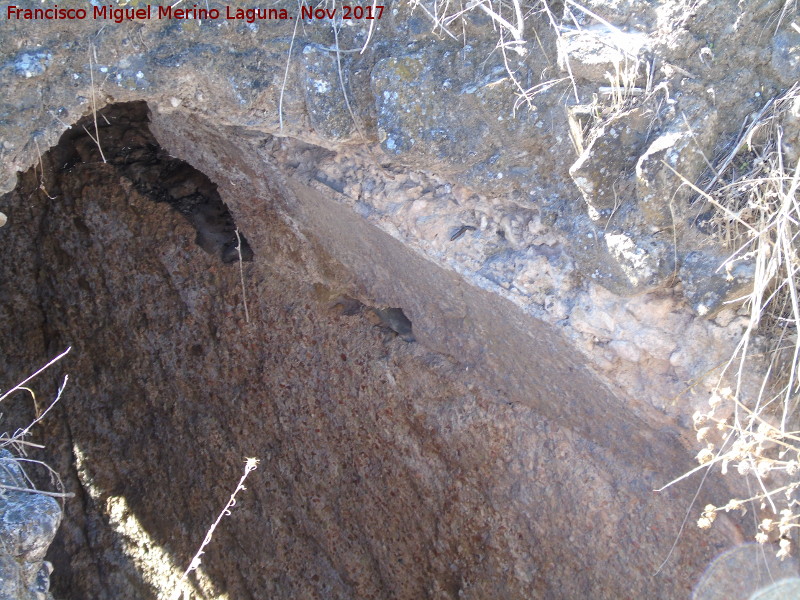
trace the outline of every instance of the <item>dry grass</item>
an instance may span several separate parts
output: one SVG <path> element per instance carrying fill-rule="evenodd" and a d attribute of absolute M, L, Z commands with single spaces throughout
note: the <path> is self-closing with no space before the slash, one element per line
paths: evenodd
<path fill-rule="evenodd" d="M 467 44 L 465 16 L 476 11 L 488 16 L 498 36 L 497 47 L 502 53 L 507 73 L 517 92 L 519 100 L 515 105 L 515 110 L 521 102 L 530 104 L 531 98 L 559 82 L 571 80 L 570 78 L 560 79 L 556 83 L 546 82 L 531 89 L 525 89 L 520 82 L 507 54 L 509 51 L 523 58 L 528 54 L 527 44 L 528 22 L 538 14 L 548 14 L 552 23 L 555 24 L 555 20 L 545 0 L 537 0 L 531 3 L 525 3 L 520 0 L 440 0 L 424 3 L 420 0 L 408 0 L 407 4 L 411 10 L 419 10 L 431 20 L 433 33 L 443 34 L 462 43 Z"/>
<path fill-rule="evenodd" d="M 44 448 L 28 439 L 32 428 L 44 419 L 61 398 L 69 378 L 65 376 L 63 381 L 51 403 L 43 411 L 40 407 L 34 390 L 27 386 L 30 382 L 70 352 L 70 347 L 41 368 L 21 382 L 4 392 L 0 393 L 0 403 L 10 398 L 19 392 L 24 392 L 30 396 L 35 407 L 36 417 L 26 428 L 17 429 L 12 435 L 5 431 L 0 436 L 0 449 L 12 449 L 15 456 L 14 460 L 19 466 L 28 482 L 28 487 L 21 487 L 9 486 L 0 484 L 0 491 L 8 490 L 41 494 L 61 498 L 71 497 L 75 494 L 63 492 L 63 485 L 59 476 L 49 465 L 40 461 L 26 458 L 28 448 Z M 42 466 L 48 471 L 52 483 L 60 491 L 52 492 L 37 490 L 23 467 L 27 464 L 34 464 Z"/>
<path fill-rule="evenodd" d="M 237 248 L 238 260 L 240 275 L 240 280 L 242 292 L 243 303 L 246 321 L 246 323 L 250 323 L 250 319 L 246 295 L 246 288 L 244 274 L 243 258 L 241 250 L 241 238 L 238 226 L 235 231 L 237 242 Z"/>
<path fill-rule="evenodd" d="M 711 163 L 715 165 L 704 183 L 693 187 L 714 210 L 710 222 L 714 235 L 731 250 L 731 255 L 721 268 L 730 272 L 738 262 L 752 263 L 755 273 L 752 291 L 735 301 L 744 304 L 749 314 L 749 321 L 733 355 L 723 368 L 707 410 L 695 412 L 693 419 L 698 441 L 705 445 L 696 457 L 700 466 L 676 480 L 717 465 L 723 475 L 734 474 L 745 477 L 750 494 L 744 499 L 732 499 L 724 506 L 707 505 L 697 524 L 703 529 L 711 526 L 718 512 L 753 508 L 757 542 L 778 542 L 777 557 L 784 558 L 792 552 L 800 519 L 797 490 L 800 486 L 800 417 L 798 410 L 800 392 L 798 327 L 800 320 L 798 285 L 800 220 L 798 189 L 800 185 L 800 160 L 784 146 L 784 128 L 787 124 L 797 130 L 800 117 L 800 83 L 789 90 L 770 101 L 742 127 L 742 132 L 729 151 Z M 765 373 L 757 393 L 747 395 L 744 388 L 748 373 Z"/>
<path fill-rule="evenodd" d="M 715 233 L 733 252 L 722 268 L 730 271 L 738 262 L 751 262 L 755 269 L 754 289 L 742 299 L 749 310 L 748 326 L 727 369 L 736 367 L 736 388 L 733 393 L 734 398 L 740 398 L 742 377 L 748 366 L 754 344 L 761 344 L 768 359 L 768 376 L 752 409 L 755 414 L 779 418 L 778 428 L 785 432 L 797 425 L 798 360 L 800 349 L 797 331 L 800 320 L 800 303 L 798 299 L 797 272 L 800 265 L 797 239 L 800 234 L 800 207 L 797 194 L 800 183 L 800 161 L 787 165 L 783 144 L 783 123 L 785 118 L 800 119 L 800 84 L 796 84 L 789 91 L 769 102 L 749 126 L 706 186 L 706 195 L 716 210 L 711 222 Z M 737 405 L 734 417 L 737 425 L 754 419 Z"/>
<path fill-rule="evenodd" d="M 197 570 L 201 563 L 201 557 L 204 553 L 204 548 L 211 542 L 215 529 L 226 515 L 230 515 L 230 511 L 236 505 L 236 497 L 239 492 L 246 490 L 244 483 L 250 472 L 256 469 L 260 461 L 255 458 L 247 458 L 245 461 L 245 470 L 239 482 L 230 497 L 227 503 L 224 507 L 208 530 L 204 539 L 197 552 L 186 569 L 181 578 L 181 584 L 174 594 L 174 599 L 177 600 L 182 597 L 188 597 L 190 592 L 184 584 L 190 572 Z"/>
<path fill-rule="evenodd" d="M 97 60 L 96 55 L 96 47 L 91 43 L 89 51 L 90 73 L 91 90 L 92 110 L 95 134 L 93 135 L 84 125 L 84 130 L 87 134 L 97 146 L 104 164 L 107 162 L 103 152 L 100 140 L 99 130 L 97 120 L 97 108 L 95 96 L 94 65 Z"/>

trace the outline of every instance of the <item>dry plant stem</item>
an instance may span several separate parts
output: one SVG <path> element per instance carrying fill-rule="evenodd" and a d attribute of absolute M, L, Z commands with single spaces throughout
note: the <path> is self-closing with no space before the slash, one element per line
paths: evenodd
<path fill-rule="evenodd" d="M 230 515 L 230 510 L 236 505 L 236 495 L 241 491 L 246 489 L 243 484 L 250 472 L 256 469 L 260 460 L 253 458 L 245 458 L 245 470 L 238 484 L 229 499 L 227 503 L 207 532 L 203 542 L 184 573 L 183 574 L 180 581 L 184 581 L 190 572 L 196 570 L 201 563 L 201 556 L 205 547 L 210 543 L 214 532 L 224 516 Z M 182 593 L 183 589 L 178 589 L 175 598 L 177 599 Z"/>
<path fill-rule="evenodd" d="M 14 445 L 24 446 L 28 446 L 39 449 L 43 449 L 45 446 L 43 445 L 24 440 L 14 439 Z M 0 442 L 7 441 L 11 438 L 6 438 L 0 437 Z"/>
<path fill-rule="evenodd" d="M 421 8 L 426 15 L 433 21 L 434 25 L 433 31 L 435 32 L 437 28 L 439 28 L 454 40 L 459 41 L 458 39 L 446 26 L 452 18 L 447 19 L 438 17 L 430 12 L 427 7 L 418 0 L 414 0 L 411 4 L 413 8 Z M 444 22 L 448 20 L 448 23 Z"/>
<path fill-rule="evenodd" d="M 662 160 L 661 164 L 665 166 L 675 175 L 680 178 L 683 184 L 688 186 L 696 193 L 701 196 L 715 207 L 724 213 L 728 217 L 737 222 L 747 229 L 756 237 L 760 232 L 747 223 L 736 213 L 721 204 L 705 191 L 699 188 L 666 162 Z"/>
<path fill-rule="evenodd" d="M 367 39 L 366 39 L 362 48 L 359 54 L 363 54 L 366 50 L 372 37 L 374 30 L 375 24 L 375 20 L 370 20 L 370 26 L 367 35 Z M 372 9 L 372 14 L 376 13 L 377 0 L 373 0 Z"/>
<path fill-rule="evenodd" d="M 65 376 L 63 381 L 53 402 L 30 423 L 26 428 L 17 430 L 10 438 L 5 433 L 0 436 L 0 448 L 11 445 L 19 453 L 24 454 L 26 446 L 42 448 L 43 446 L 22 439 L 29 434 L 31 428 L 44 418 L 55 405 L 59 402 L 68 381 L 68 376 Z M 0 396 L 0 403 L 18 390 L 27 391 L 33 398 L 36 404 L 35 392 L 25 385 L 62 358 L 72 350 L 70 346 L 66 350 L 47 363 L 47 364 Z M 6 489 L 23 492 L 38 493 L 62 499 L 72 497 L 72 493 L 54 492 L 43 492 L 35 489 L 34 484 L 22 468 L 22 473 L 31 488 L 23 488 L 5 485 L 0 485 L 0 489 Z M 50 472 L 52 481 L 57 484 L 59 488 L 63 490 L 63 484 L 57 472 L 48 465 L 40 461 L 17 457 L 13 459 L 18 465 L 22 462 L 29 462 L 43 466 Z M 39 413 L 38 404 L 35 410 Z"/>
<path fill-rule="evenodd" d="M 366 137 L 362 131 L 360 126 L 351 107 L 345 85 L 341 62 L 341 53 L 339 49 L 340 47 L 338 36 L 338 28 L 334 22 L 332 26 L 334 34 L 336 53 L 338 76 L 343 97 L 349 114 L 358 133 L 362 140 L 367 141 Z"/>
<path fill-rule="evenodd" d="M 700 470 L 706 469 L 710 469 L 711 466 L 724 460 L 726 458 L 720 451 L 713 459 L 694 468 L 669 482 L 660 488 L 653 490 L 656 492 L 661 492 L 675 484 L 689 477 Z M 707 473 L 704 478 L 707 476 Z"/>
<path fill-rule="evenodd" d="M 39 188 L 51 201 L 56 199 L 50 195 L 45 186 L 44 179 L 44 168 L 42 155 L 40 149 L 38 145 L 38 141 L 34 137 L 34 142 L 36 147 L 39 158 L 40 181 Z"/>
<path fill-rule="evenodd" d="M 664 560 L 653 574 L 653 576 L 658 575 L 669 561 L 678 543 L 687 523 L 693 507 L 698 498 L 710 470 L 705 472 L 697 489 L 690 503 L 675 539 L 667 555 Z M 659 490 L 654 491 L 660 491 L 676 482 L 673 481 Z"/>
<path fill-rule="evenodd" d="M 525 102 L 528 104 L 529 108 L 532 108 L 531 98 L 521 84 L 517 79 L 512 68 L 508 61 L 508 57 L 506 51 L 506 45 L 503 33 L 501 29 L 501 36 L 499 46 L 500 47 L 506 72 L 511 80 L 514 86 L 518 90 L 517 99 L 514 105 L 514 112 L 516 113 L 518 103 Z"/>
<path fill-rule="evenodd" d="M 707 410 L 695 412 L 693 419 L 698 441 L 705 441 L 707 446 L 696 455 L 701 465 L 663 487 L 667 487 L 704 468 L 719 464 L 721 475 L 727 475 L 730 466 L 747 478 L 748 496 L 746 500 L 732 499 L 723 506 L 706 505 L 698 522 L 700 528 L 709 528 L 720 511 L 743 510 L 746 502 L 770 508 L 773 516 L 756 523 L 756 541 L 763 544 L 770 540 L 769 532 L 779 532 L 777 557 L 783 559 L 791 553 L 800 516 L 796 511 L 800 486 L 800 432 L 790 430 L 800 387 L 800 295 L 798 291 L 800 224 L 800 164 L 785 165 L 782 124 L 785 118 L 792 118 L 800 97 L 800 83 L 781 95 L 769 100 L 742 125 L 734 145 L 713 166 L 707 159 L 709 182 L 695 186 L 669 165 L 663 162 L 680 181 L 716 210 L 715 222 L 720 239 L 735 249 L 719 268 L 730 273 L 736 265 L 747 260 L 753 271 L 751 290 L 730 303 L 743 303 L 750 315 L 734 351 L 721 370 Z M 757 356 L 767 356 L 766 371 L 755 399 L 743 397 L 745 373 Z M 736 382 L 733 391 L 722 382 L 729 370 L 736 371 L 728 377 Z M 754 353 L 752 347 L 766 341 L 766 351 Z M 768 475 L 779 472 L 789 479 L 773 480 Z M 708 438 L 712 431 L 722 432 L 722 439 Z M 716 407 L 724 406 L 722 415 L 715 415 Z M 754 491 L 750 477 L 754 477 L 759 486 Z"/>
<path fill-rule="evenodd" d="M 250 321 L 246 295 L 246 290 L 244 278 L 243 261 L 241 250 L 241 237 L 238 228 L 236 228 L 235 232 L 237 240 L 237 247 L 240 276 L 243 298 L 243 302 L 246 320 L 248 324 Z"/>
<path fill-rule="evenodd" d="M 563 42 L 558 25 L 552 12 L 547 4 L 546 0 L 542 0 L 545 12 L 552 28 L 556 35 L 556 44 L 559 52 L 564 58 L 564 64 L 566 68 L 570 82 L 571 82 L 576 103 L 580 105 L 580 97 L 578 93 L 577 86 L 570 64 L 568 54 L 563 47 Z"/>
<path fill-rule="evenodd" d="M 718 174 L 714 167 L 706 155 L 702 150 L 702 146 L 698 140 L 692 127 L 685 113 L 682 110 L 681 115 L 682 119 L 686 127 L 688 132 L 707 167 L 716 177 Z"/>
<path fill-rule="evenodd" d="M 64 486 L 59 474 L 49 465 L 45 462 L 28 458 L 17 457 L 12 459 L 21 469 L 24 477 L 28 483 L 30 489 L 36 490 L 35 484 L 22 468 L 20 463 L 32 463 L 43 467 L 50 473 L 51 481 L 58 486 L 59 490 L 63 490 Z M 62 496 L 57 494 L 70 494 L 72 493 L 59 492 L 57 493 L 52 493 L 53 497 L 61 498 L 62 500 L 69 496 Z M 14 444 L 19 446 L 19 440 L 15 440 Z M 62 510 L 63 508 L 63 501 L 62 503 Z"/>
<path fill-rule="evenodd" d="M 518 0 L 511 0 L 514 7 L 517 25 L 514 26 L 499 14 L 484 4 L 484 0 L 478 0 L 474 3 L 466 8 L 470 10 L 477 7 L 489 16 L 499 25 L 511 33 L 517 43 L 523 43 L 524 25 L 524 21 L 520 5 Z"/>
<path fill-rule="evenodd" d="M 31 446 L 39 448 L 44 448 L 41 445 L 28 442 L 23 439 L 34 425 L 43 419 L 46 415 L 59 401 L 62 395 L 68 380 L 68 376 L 65 376 L 63 383 L 59 389 L 56 397 L 47 409 L 43 412 L 31 423 L 24 429 L 17 430 L 10 438 L 0 439 L 0 448 L 10 445 L 14 447 L 18 454 L 24 454 L 25 450 L 25 446 Z M 58 485 L 59 489 L 63 489 L 64 487 L 59 474 L 51 467 L 47 464 L 41 461 L 34 460 L 18 457 L 14 459 L 17 463 L 26 462 L 34 463 L 42 466 L 50 472 L 52 481 Z M 29 484 L 32 490 L 35 491 L 35 486 L 23 468 L 22 472 Z M 61 495 L 57 493 L 46 493 L 55 497 L 63 498 L 72 497 L 71 494 Z M 22 389 L 29 390 L 16 385 L 16 389 Z M 59 359 L 54 359 L 48 366 Z M 40 372 L 48 367 L 44 367 Z"/>
<path fill-rule="evenodd" d="M 795 241 L 790 228 L 790 224 L 798 225 L 793 218 L 800 214 L 800 207 L 798 207 L 796 198 L 798 187 L 800 183 L 800 160 L 798 160 L 792 180 L 792 184 L 789 190 L 783 194 L 784 201 L 782 211 L 785 216 L 779 222 L 778 237 L 783 255 L 785 265 L 787 265 L 788 281 L 788 287 L 792 304 L 792 312 L 795 323 L 800 324 L 800 302 L 798 298 L 797 287 L 795 279 L 797 269 L 790 266 L 796 263 L 796 254 Z M 786 429 L 786 420 L 790 410 L 790 401 L 792 390 L 792 383 L 797 381 L 797 366 L 800 353 L 800 339 L 795 345 L 791 366 L 791 371 L 785 397 L 782 424 L 782 430 Z"/>
<path fill-rule="evenodd" d="M 346 107 L 356 130 L 362 141 L 368 142 L 368 138 L 363 131 L 355 114 L 351 106 L 347 92 L 342 68 L 341 59 L 342 49 L 341 51 L 338 36 L 339 28 L 333 21 L 332 26 L 334 35 L 338 77 L 339 78 L 340 86 Z M 380 163 L 380 161 L 372 152 L 371 148 L 368 148 L 369 153 L 373 157 L 375 165 L 390 179 L 395 179 L 392 175 L 388 173 Z M 336 3 L 334 2 L 334 10 Z"/>
<path fill-rule="evenodd" d="M 300 6 L 298 3 L 298 14 L 296 19 L 293 33 L 291 38 L 283 80 L 279 97 L 278 107 L 279 125 L 279 130 L 283 132 L 283 100 L 289 73 L 294 42 L 297 35 L 297 30 L 301 19 L 299 18 L 300 14 Z"/>
<path fill-rule="evenodd" d="M 760 122 L 761 118 L 773 104 L 774 99 L 770 99 L 755 116 L 743 135 L 741 136 L 739 141 L 725 160 L 716 171 L 715 175 L 712 179 L 705 187 L 704 192 L 708 192 L 717 181 L 721 175 L 727 168 L 747 141 L 755 128 Z"/>
<path fill-rule="evenodd" d="M 559 84 L 570 80 L 569 76 L 564 78 L 553 79 L 543 82 L 524 91 L 524 94 L 518 95 L 514 105 L 514 111 L 518 110 L 523 103 L 528 103 L 529 105 L 535 96 L 546 91 Z"/>
<path fill-rule="evenodd" d="M 18 384 L 2 395 L 0 395 L 0 403 L 11 394 L 20 389 L 24 389 L 25 385 L 62 358 L 71 351 L 71 347 L 69 347 L 64 351 L 34 373 Z"/>
<path fill-rule="evenodd" d="M 97 113 L 95 97 L 95 93 L 93 71 L 93 57 L 95 49 L 93 43 L 90 48 L 89 56 L 90 64 L 90 77 L 92 100 L 92 107 L 95 130 L 95 136 L 93 136 L 84 128 L 84 129 L 97 146 L 102 158 L 103 162 L 107 162 L 102 149 L 99 138 L 99 131 L 97 121 Z"/>
<path fill-rule="evenodd" d="M 36 494 L 58 498 L 72 498 L 76 495 L 71 492 L 66 492 L 62 493 L 56 492 L 49 492 L 36 489 L 13 486 L 4 484 L 0 484 L 0 490 L 4 490 Z"/>
<path fill-rule="evenodd" d="M 56 397 L 47 409 L 44 411 L 24 429 L 17 431 L 11 439 L 9 443 L 14 441 L 17 438 L 23 438 L 28 434 L 31 428 L 43 419 L 56 404 L 57 404 L 61 397 L 68 381 L 68 375 L 65 375 L 64 379 L 57 393 Z"/>
<path fill-rule="evenodd" d="M 777 33 L 787 13 L 788 13 L 790 4 L 796 2 L 796 0 L 786 0 L 780 14 L 780 16 L 776 24 L 775 33 Z M 792 27 L 796 29 L 800 32 L 800 28 L 799 30 L 793 22 Z"/>
<path fill-rule="evenodd" d="M 572 0 L 566 0 L 566 4 L 574 7 L 583 12 L 587 15 L 593 18 L 617 34 L 621 36 L 623 32 L 606 20 L 600 16 L 588 9 L 577 3 Z"/>

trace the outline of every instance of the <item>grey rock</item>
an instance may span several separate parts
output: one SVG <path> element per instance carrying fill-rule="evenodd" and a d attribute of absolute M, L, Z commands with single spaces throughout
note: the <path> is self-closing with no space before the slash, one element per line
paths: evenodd
<path fill-rule="evenodd" d="M 786 28 L 775 35 L 772 40 L 772 46 L 771 65 L 775 73 L 782 81 L 784 85 L 789 86 L 796 82 L 797 78 L 797 74 L 800 69 L 800 35 L 792 29 Z"/>
<path fill-rule="evenodd" d="M 671 208 L 673 201 L 672 194 L 679 184 L 678 177 L 669 167 L 676 168 L 678 151 L 675 146 L 681 143 L 685 148 L 689 135 L 683 132 L 669 132 L 663 134 L 656 139 L 638 159 L 636 163 L 636 175 L 637 193 L 640 209 L 650 223 L 656 226 L 671 226 L 673 218 Z"/>
<path fill-rule="evenodd" d="M 585 215 L 572 218 L 569 239 L 570 256 L 576 257 L 576 267 L 583 278 L 592 281 L 621 296 L 630 296 L 650 291 L 664 285 L 674 274 L 674 248 L 670 239 L 660 234 L 644 233 L 619 227 L 605 228 Z M 629 205 L 627 212 L 634 212 L 634 220 L 639 217 L 635 207 Z"/>
<path fill-rule="evenodd" d="M 307 45 L 301 53 L 305 79 L 305 98 L 308 114 L 315 132 L 327 141 L 336 142 L 348 139 L 356 130 L 355 124 L 349 110 L 340 79 L 336 52 L 313 45 Z M 345 63 L 343 72 L 345 87 L 348 83 L 347 75 L 350 71 Z"/>
<path fill-rule="evenodd" d="M 650 117 L 645 110 L 633 110 L 610 120 L 595 131 L 591 142 L 568 171 L 590 209 L 596 214 L 608 216 L 617 206 L 632 199 L 631 181 L 637 158 L 641 153 L 646 138 Z"/>
<path fill-rule="evenodd" d="M 7 63 L 3 67 L 11 67 L 16 75 L 28 78 L 34 77 L 40 75 L 45 71 L 52 61 L 53 57 L 52 53 L 42 49 L 21 51 Z"/>
<path fill-rule="evenodd" d="M 684 211 L 684 206 L 693 192 L 684 182 L 695 182 L 707 166 L 702 157 L 712 155 L 712 141 L 718 114 L 715 110 L 703 110 L 704 119 L 680 124 L 673 128 L 668 128 L 660 133 L 637 159 L 635 169 L 638 206 L 647 224 L 656 227 L 670 227 L 675 225 L 675 220 L 680 219 Z"/>
<path fill-rule="evenodd" d="M 639 291 L 644 291 L 655 288 L 663 284 L 666 279 L 674 274 L 675 269 L 674 258 L 674 249 L 672 243 L 649 235 L 630 236 L 623 233 L 606 233 L 603 238 L 610 253 L 616 260 L 629 280 L 631 287 Z"/>
<path fill-rule="evenodd" d="M 609 85 L 609 78 L 636 67 L 637 58 L 644 51 L 648 39 L 645 34 L 632 31 L 625 32 L 618 30 L 613 30 L 602 24 L 596 24 L 582 29 L 565 29 L 562 43 L 559 47 L 559 62 L 563 71 L 568 72 L 567 63 L 573 76 L 591 81 L 603 85 Z"/>
<path fill-rule="evenodd" d="M 755 269 L 753 261 L 738 261 L 726 269 L 721 267 L 728 257 L 724 255 L 705 251 L 692 251 L 683 258 L 679 273 L 685 296 L 695 311 L 702 316 L 712 317 L 723 307 L 726 301 L 739 297 L 752 285 Z"/>
<path fill-rule="evenodd" d="M 61 508 L 54 498 L 40 494 L 0 489 L 0 600 L 46 600 L 51 598 L 49 591 L 49 577 L 52 567 L 42 560 L 54 538 L 62 517 Z M 8 450 L 2 449 L 0 453 L 0 485 L 28 488 L 28 484 L 15 458 Z"/>
<path fill-rule="evenodd" d="M 428 48 L 418 53 L 391 57 L 376 63 L 372 73 L 372 84 L 377 104 L 378 130 L 382 148 L 387 154 L 421 164 L 441 164 L 450 170 L 468 167 L 486 158 L 491 149 L 486 143 L 490 128 L 484 119 L 480 119 L 470 104 L 470 90 L 477 90 L 476 82 L 463 80 L 454 73 L 442 82 L 441 75 L 444 63 L 451 63 L 459 59 L 459 53 L 455 51 L 446 52 L 442 55 L 440 49 Z M 470 127 L 465 127 L 465 121 L 470 122 Z"/>

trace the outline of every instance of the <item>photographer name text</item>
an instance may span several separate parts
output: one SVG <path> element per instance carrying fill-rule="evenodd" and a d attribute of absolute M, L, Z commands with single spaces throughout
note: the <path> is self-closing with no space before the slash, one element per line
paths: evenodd
<path fill-rule="evenodd" d="M 275 20 L 292 20 L 296 17 L 285 9 L 244 8 L 225 6 L 222 10 L 214 8 L 199 8 L 196 4 L 191 8 L 177 8 L 173 6 L 148 5 L 136 8 L 108 6 L 93 6 L 91 10 L 80 8 L 63 8 L 56 4 L 51 8 L 23 8 L 12 5 L 6 7 L 6 20 L 47 20 L 83 20 L 87 19 L 111 21 L 117 23 L 155 19 L 190 20 L 215 20 L 243 21 L 251 24 L 258 21 Z M 374 20 L 382 18 L 384 5 L 369 4 L 364 6 L 356 5 L 350 6 L 346 5 L 329 9 L 311 6 L 301 6 L 298 18 L 312 20 L 333 19 L 339 17 L 344 20 Z"/>

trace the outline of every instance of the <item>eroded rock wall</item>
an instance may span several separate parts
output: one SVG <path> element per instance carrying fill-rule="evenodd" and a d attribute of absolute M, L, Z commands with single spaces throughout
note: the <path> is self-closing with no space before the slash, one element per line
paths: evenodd
<path fill-rule="evenodd" d="M 17 171 L 36 166 L 0 204 L 9 219 L 0 236 L 4 248 L 2 373 L 10 382 L 69 343 L 80 349 L 70 367 L 77 394 L 50 433 L 61 445 L 57 466 L 85 493 L 72 510 L 54 554 L 62 593 L 145 598 L 169 587 L 236 479 L 243 455 L 262 456 L 248 512 L 235 513 L 207 555 L 208 585 L 244 597 L 447 597 L 682 596 L 713 554 L 740 535 L 733 523 L 709 537 L 686 536 L 660 577 L 649 577 L 667 553 L 691 494 L 684 489 L 654 498 L 649 491 L 687 469 L 689 416 L 706 401 L 707 386 L 733 349 L 747 319 L 738 306 L 723 304 L 747 287 L 753 272 L 746 262 L 733 272 L 716 272 L 725 255 L 702 228 L 704 210 L 674 172 L 693 181 L 762 108 L 797 79 L 793 4 L 776 0 L 742 6 L 735 2 L 587 3 L 527 7 L 527 53 L 499 52 L 491 18 L 475 10 L 459 23 L 464 39 L 454 40 L 403 1 L 387 7 L 382 20 L 333 28 L 330 21 L 199 20 L 3 22 L 0 67 L 5 88 L 0 125 L 3 189 L 12 189 Z M 109 102 L 147 101 L 154 137 L 168 155 L 188 161 L 210 179 L 147 184 L 113 162 L 97 161 L 96 143 L 78 130 L 80 162 L 41 157 L 69 126 Z M 410 345 L 364 318 L 369 308 L 402 307 L 418 341 Z M 158 189 L 175 201 L 214 194 L 230 212 L 213 214 L 210 238 L 206 204 L 154 203 Z M 230 231 L 239 228 L 255 259 L 239 273 Z M 622 540 L 627 556 L 613 569 L 601 557 Z M 537 93 L 515 107 L 517 86 Z M 357 302 L 345 311 L 334 300 L 343 294 Z M 621 82 L 619 66 L 632 64 L 631 81 Z M 787 126 L 789 151 L 800 128 Z"/>
<path fill-rule="evenodd" d="M 3 72 L 7 93 L 0 131 L 4 189 L 10 189 L 15 170 L 29 167 L 78 118 L 109 101 L 146 99 L 156 114 L 202 115 L 205 125 L 241 139 L 277 135 L 267 157 L 293 179 L 301 174 L 343 193 L 336 197 L 394 236 L 485 289 L 510 298 L 524 310 L 561 328 L 619 395 L 642 399 L 677 418 L 695 411 L 673 401 L 699 373 L 714 372 L 726 359 L 747 321 L 724 302 L 739 296 L 753 278 L 753 266 L 745 260 L 730 270 L 718 269 L 727 256 L 701 227 L 708 205 L 694 200 L 679 176 L 693 182 L 766 104 L 793 84 L 797 42 L 792 26 L 793 4 L 776 0 L 740 7 L 736 2 L 621 4 L 533 5 L 525 15 L 525 53 L 499 52 L 491 17 L 473 10 L 446 31 L 434 29 L 424 10 L 401 1 L 387 6 L 379 21 L 347 21 L 335 32 L 330 19 L 265 21 L 152 19 L 115 23 L 109 19 L 41 22 L 6 19 L 3 34 L 21 43 L 4 45 Z M 249 185 L 238 166 L 222 169 L 217 184 Z M 786 149 L 795 146 L 798 128 L 787 124 Z M 531 91 L 529 102 L 516 102 L 519 89 Z M 450 244 L 450 238 L 465 225 L 468 232 Z M 186 148 L 188 159 L 208 150 Z M 294 16 L 295 5 L 274 4 Z"/>
<path fill-rule="evenodd" d="M 23 288 L 3 287 L 3 321 L 22 343 L 4 346 L 3 372 L 16 376 L 55 348 L 74 346 L 67 369 L 73 381 L 58 418 L 48 424 L 49 449 L 80 498 L 67 504 L 67 517 L 53 552 L 55 592 L 62 597 L 127 598 L 171 597 L 178 577 L 238 479 L 245 455 L 262 461 L 205 553 L 197 597 L 305 598 L 684 597 L 712 557 L 741 535 L 732 523 L 710 534 L 685 531 L 676 554 L 658 576 L 651 576 L 668 553 L 693 489 L 689 486 L 659 495 L 651 493 L 672 469 L 691 466 L 675 436 L 641 406 L 639 414 L 612 395 L 556 330 L 423 259 L 310 185 L 285 180 L 279 171 L 242 158 L 243 146 L 196 123 L 184 130 L 177 119 L 171 126 L 189 143 L 212 150 L 219 165 L 246 165 L 268 175 L 236 195 L 233 216 L 251 242 L 253 262 L 228 264 L 196 244 L 193 225 L 167 203 L 142 193 L 114 162 L 120 147 L 107 146 L 109 161 L 72 164 L 61 170 L 43 160 L 53 177 L 45 187 L 61 201 L 45 201 L 35 169 L 7 199 L 11 218 L 26 225 L 1 231 L 8 256 L 30 259 L 6 261 L 4 281 L 28 281 Z M 402 306 L 412 321 L 418 342 L 410 343 L 365 319 L 364 309 L 342 310 L 341 294 L 374 306 Z M 111 128 L 130 116 L 117 109 L 108 113 Z"/>

